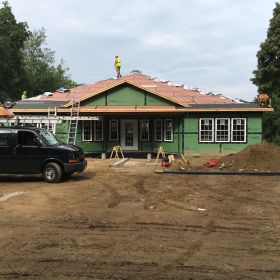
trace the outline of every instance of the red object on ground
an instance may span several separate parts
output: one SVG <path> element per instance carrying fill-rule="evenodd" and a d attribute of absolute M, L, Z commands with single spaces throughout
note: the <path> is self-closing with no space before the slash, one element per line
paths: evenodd
<path fill-rule="evenodd" d="M 217 162 L 219 161 L 212 159 L 203 164 L 209 167 L 213 167 L 217 165 L 219 163 Z"/>
<path fill-rule="evenodd" d="M 169 162 L 167 162 L 163 161 L 162 163 L 161 161 L 161 167 L 168 167 L 170 165 Z"/>

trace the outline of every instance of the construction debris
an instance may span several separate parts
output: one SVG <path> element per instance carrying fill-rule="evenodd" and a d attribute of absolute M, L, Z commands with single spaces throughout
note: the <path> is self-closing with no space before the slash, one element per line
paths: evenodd
<path fill-rule="evenodd" d="M 122 165 L 128 161 L 130 159 L 128 158 L 123 158 L 115 162 L 110 166 L 114 167 L 117 167 Z"/>

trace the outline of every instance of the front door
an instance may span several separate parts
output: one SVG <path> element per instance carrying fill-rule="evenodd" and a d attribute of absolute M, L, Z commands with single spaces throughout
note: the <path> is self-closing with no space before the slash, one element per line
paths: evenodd
<path fill-rule="evenodd" d="M 128 119 L 126 120 L 121 120 L 121 146 L 123 150 L 138 150 L 138 120 L 134 119 Z"/>

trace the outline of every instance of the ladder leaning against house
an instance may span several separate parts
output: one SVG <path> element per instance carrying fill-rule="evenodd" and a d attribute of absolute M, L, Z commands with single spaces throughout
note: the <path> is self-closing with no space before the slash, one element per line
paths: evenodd
<path fill-rule="evenodd" d="M 77 132 L 78 126 L 78 122 L 80 110 L 80 99 L 78 100 L 72 100 L 71 115 L 71 117 L 69 123 L 68 134 L 67 143 L 70 144 L 75 145 L 76 141 Z"/>

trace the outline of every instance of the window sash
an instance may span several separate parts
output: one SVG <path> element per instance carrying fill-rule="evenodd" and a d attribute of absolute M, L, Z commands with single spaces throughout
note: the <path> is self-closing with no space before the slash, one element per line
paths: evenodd
<path fill-rule="evenodd" d="M 160 119 L 158 119 L 154 121 L 154 140 L 157 141 L 162 141 L 162 120 Z M 158 137 L 159 135 L 160 133 L 160 137 Z M 158 125 L 159 123 L 159 127 Z"/>
<path fill-rule="evenodd" d="M 84 120 L 83 122 L 82 131 L 82 141 L 86 142 L 91 141 L 92 141 L 92 121 L 88 120 Z M 87 128 L 86 125 L 89 125 Z"/>
<path fill-rule="evenodd" d="M 119 124 L 118 120 L 112 120 L 114 119 L 110 120 L 109 121 L 109 141 L 118 141 L 119 139 Z M 115 133 L 116 131 L 116 135 L 115 139 L 113 136 L 112 138 L 112 133 L 113 135 L 114 131 L 112 131 L 113 126 L 112 125 L 114 122 L 116 126 L 115 125 L 116 130 Z"/>
<path fill-rule="evenodd" d="M 214 142 L 214 118 L 200 118 L 199 121 L 199 142 L 205 143 L 209 143 Z M 209 138 L 210 139 L 206 140 L 202 138 L 206 138 L 206 134 Z M 208 129 L 206 129 L 206 126 L 210 126 L 210 128 Z M 203 123 L 204 121 L 204 125 Z M 207 124 L 208 123 L 210 124 Z"/>
<path fill-rule="evenodd" d="M 226 142 L 230 142 L 230 118 L 216 118 L 215 121 L 215 142 L 219 143 Z M 219 122 L 222 122 L 223 120 L 224 124 L 219 124 Z M 220 136 L 220 140 L 219 138 Z M 219 126 L 221 127 L 218 127 Z M 224 139 L 221 139 L 222 138 Z"/>
<path fill-rule="evenodd" d="M 173 120 L 171 119 L 165 119 L 164 122 L 164 141 L 171 142 L 173 141 Z M 170 123 L 170 127 L 168 127 L 168 123 Z"/>
<path fill-rule="evenodd" d="M 149 133 L 149 120 L 140 120 L 140 140 L 143 141 L 149 141 L 150 136 Z M 142 137 L 145 136 L 147 137 Z"/>
<path fill-rule="evenodd" d="M 103 141 L 103 120 L 97 120 L 95 121 L 94 122 L 94 141 Z"/>
<path fill-rule="evenodd" d="M 246 118 L 232 118 L 231 127 L 231 142 L 236 143 L 245 143 L 247 140 L 247 122 Z M 237 137 L 243 137 L 243 140 L 234 140 L 235 135 Z M 242 124 L 238 124 L 238 121 L 242 122 L 240 123 Z M 237 135 L 238 133 L 239 131 L 239 135 Z M 242 134 L 243 132 L 243 136 Z M 238 126 L 240 127 L 237 127 Z"/>

